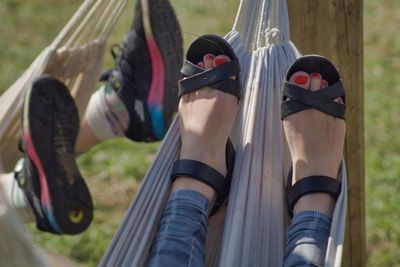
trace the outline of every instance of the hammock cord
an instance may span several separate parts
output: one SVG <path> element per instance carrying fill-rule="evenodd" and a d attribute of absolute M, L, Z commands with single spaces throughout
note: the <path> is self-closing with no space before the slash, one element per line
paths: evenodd
<path fill-rule="evenodd" d="M 101 71 L 107 39 L 114 27 L 126 5 L 128 0 L 85 0 L 63 29 L 49 46 L 43 50 L 25 72 L 0 97 L 0 171 L 5 172 L 10 172 L 21 155 L 18 150 L 19 120 L 23 96 L 26 89 L 31 86 L 33 80 L 44 74 L 52 75 L 65 83 L 74 97 L 80 114 L 82 117 L 90 96 L 96 85 Z"/>

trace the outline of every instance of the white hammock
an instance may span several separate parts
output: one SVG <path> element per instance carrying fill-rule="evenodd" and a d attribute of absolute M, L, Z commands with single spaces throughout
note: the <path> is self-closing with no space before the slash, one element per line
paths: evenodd
<path fill-rule="evenodd" d="M 285 201 L 284 188 L 289 166 L 289 157 L 283 135 L 280 117 L 281 85 L 287 69 L 300 54 L 289 39 L 289 29 L 286 0 L 241 0 L 237 17 L 232 31 L 225 37 L 236 51 L 242 67 L 241 79 L 243 84 L 243 96 L 237 118 L 231 136 L 237 152 L 228 206 L 210 219 L 207 243 L 206 266 L 281 266 L 285 242 L 285 233 L 289 220 Z M 173 163 L 177 158 L 180 144 L 178 119 L 172 125 L 159 150 L 153 163 L 144 179 L 140 190 L 133 201 L 99 266 L 145 266 L 148 259 L 150 248 L 156 233 L 158 223 L 170 191 L 170 175 Z M 340 266 L 342 251 L 347 195 L 346 174 L 344 166 L 341 173 L 342 191 L 336 203 L 325 266 Z"/>
<path fill-rule="evenodd" d="M 19 123 L 24 91 L 32 85 L 33 80 L 43 74 L 49 74 L 63 81 L 70 90 L 75 99 L 81 118 L 85 110 L 90 96 L 98 80 L 102 67 L 106 42 L 126 4 L 127 0 L 86 0 L 56 38 L 35 60 L 21 76 L 0 98 L 0 172 L 8 172 L 12 170 L 18 158 L 22 156 L 18 150 L 19 134 Z"/>

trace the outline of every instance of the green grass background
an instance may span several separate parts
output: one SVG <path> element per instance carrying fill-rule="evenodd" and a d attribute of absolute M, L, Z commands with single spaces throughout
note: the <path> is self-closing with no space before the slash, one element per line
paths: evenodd
<path fill-rule="evenodd" d="M 400 24 L 400 1 L 386 0 L 364 0 L 365 87 L 366 185 L 366 200 L 367 216 L 368 266 L 400 266 L 400 219 L 400 136 L 398 132 L 400 128 L 400 86 L 400 77 L 397 73 L 400 69 L 400 36 L 397 31 Z M 69 257 L 85 266 L 97 266 L 110 240 L 153 158 L 159 144 L 140 144 L 131 142 L 121 138 L 103 143 L 79 158 L 79 164 L 89 184 L 96 204 L 95 219 L 89 230 L 78 236 L 54 236 L 36 231 L 32 225 L 28 226 L 33 235 L 33 239 L 43 247 Z M 82 2 L 77 0 L 0 0 L 0 92 L 6 90 L 29 65 L 32 61 L 54 38 Z M 239 0 L 220 1 L 200 0 L 171 0 L 181 24 L 186 47 L 195 38 L 192 34 L 214 33 L 223 34 L 228 32 L 232 25 Z M 129 3 L 108 44 L 119 43 L 131 22 L 133 11 L 133 2 Z M 110 68 L 113 63 L 110 55 L 107 54 L 104 68 Z"/>

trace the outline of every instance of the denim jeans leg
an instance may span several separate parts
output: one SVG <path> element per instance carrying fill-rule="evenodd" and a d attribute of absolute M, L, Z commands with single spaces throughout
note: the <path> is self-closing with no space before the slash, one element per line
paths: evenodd
<path fill-rule="evenodd" d="M 284 267 L 294 266 L 298 267 L 315 266 L 323 266 L 324 264 L 327 246 L 331 225 L 331 221 L 327 215 L 314 211 L 304 211 L 295 215 L 287 232 L 288 238 L 283 264 Z"/>
<path fill-rule="evenodd" d="M 148 266 L 153 267 L 200 267 L 204 266 L 205 258 L 205 243 L 207 232 L 209 201 L 203 194 L 190 190 L 180 190 L 171 194 L 166 207 L 160 221 L 158 233 L 152 247 Z"/>

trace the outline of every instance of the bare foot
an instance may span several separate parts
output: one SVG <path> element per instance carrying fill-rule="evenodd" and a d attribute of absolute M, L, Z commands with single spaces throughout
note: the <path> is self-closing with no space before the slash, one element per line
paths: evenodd
<path fill-rule="evenodd" d="M 207 87 L 202 89 L 182 96 L 179 103 L 180 127 L 182 143 L 180 159 L 188 159 L 200 161 L 212 167 L 218 171 L 223 175 L 226 175 L 225 148 L 229 132 L 232 126 L 238 106 L 238 102 L 237 97 L 227 93 Z M 182 189 L 189 189 L 197 191 L 203 194 L 209 199 L 212 204 L 215 200 L 216 194 L 213 188 L 203 183 L 188 177 L 178 177 L 173 184 L 172 191 L 176 191 Z M 212 54 L 206 54 L 203 58 L 203 62 L 198 62 L 197 66 L 207 69 L 220 66 L 230 61 L 229 57 L 222 55 L 215 56 Z"/>
<path fill-rule="evenodd" d="M 344 120 L 336 118 L 314 109 L 309 109 L 290 115 L 283 120 L 283 125 L 286 138 L 292 158 L 293 173 L 292 184 L 305 177 L 315 175 L 321 175 L 336 178 L 342 157 L 346 127 Z M 336 200 L 328 194 L 324 193 L 315 193 L 301 197 L 294 206 L 293 210 L 294 214 L 307 210 L 312 210 L 324 213 L 331 217 L 333 212 Z M 302 71 L 297 71 L 291 77 L 289 81 L 307 90 L 315 91 L 321 88 L 328 87 L 327 83 L 319 73 L 315 73 L 309 74 Z M 342 99 L 340 98 L 334 100 L 339 103 L 343 103 Z"/>

